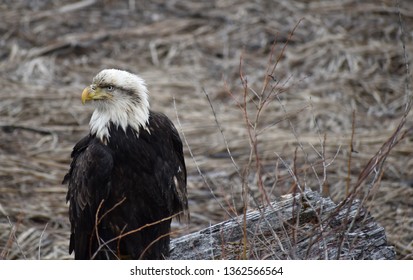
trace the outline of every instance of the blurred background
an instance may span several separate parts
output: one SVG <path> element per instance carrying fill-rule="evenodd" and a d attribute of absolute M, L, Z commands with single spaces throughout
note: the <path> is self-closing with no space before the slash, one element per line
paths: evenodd
<path fill-rule="evenodd" d="M 167 114 L 176 125 L 183 139 L 188 172 L 188 191 L 191 222 L 188 227 L 176 224 L 178 235 L 187 234 L 241 213 L 244 204 L 253 209 L 264 202 L 263 190 L 272 201 L 298 185 L 328 192 L 334 201 L 340 201 L 357 181 L 364 167 L 394 133 L 406 111 L 412 85 L 410 76 L 406 77 L 406 62 L 410 63 L 413 52 L 413 2 L 406 0 L 325 0 L 321 1 L 297 0 L 136 1 L 58 0 L 1 0 L 0 9 L 0 259 L 71 259 L 68 250 L 70 226 L 67 215 L 66 188 L 61 182 L 69 167 L 71 150 L 77 141 L 87 133 L 92 107 L 81 105 L 80 96 L 82 90 L 102 68 L 118 68 L 141 75 L 149 84 L 151 109 Z M 385 228 L 388 240 L 395 247 L 398 259 L 413 259 L 413 142 L 411 113 L 401 131 L 406 133 L 388 155 L 381 169 L 376 170 L 362 183 L 361 196 L 377 222 Z M 247 199 L 243 195 L 247 179 L 250 194 Z"/>

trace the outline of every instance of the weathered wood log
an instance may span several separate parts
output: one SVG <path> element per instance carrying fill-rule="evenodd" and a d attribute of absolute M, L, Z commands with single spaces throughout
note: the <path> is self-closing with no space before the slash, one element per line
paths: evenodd
<path fill-rule="evenodd" d="M 373 218 L 361 204 L 358 200 L 349 201 L 345 203 L 335 204 L 331 199 L 322 197 L 317 192 L 307 191 L 303 193 L 285 196 L 264 209 L 248 212 L 245 219 L 241 216 L 212 226 L 197 232 L 171 240 L 171 259 L 303 259 L 395 259 L 395 249 L 387 244 L 384 229 L 375 222 Z"/>

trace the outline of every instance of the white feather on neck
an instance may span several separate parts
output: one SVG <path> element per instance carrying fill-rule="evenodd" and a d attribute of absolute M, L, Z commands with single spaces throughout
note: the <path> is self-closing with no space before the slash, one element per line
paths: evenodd
<path fill-rule="evenodd" d="M 149 117 L 149 107 L 143 106 L 138 107 L 134 107 L 128 106 L 128 104 L 124 102 L 120 102 L 117 99 L 116 106 L 113 102 L 110 107 L 108 106 L 98 106 L 93 113 L 90 122 L 90 131 L 92 135 L 96 135 L 101 141 L 105 143 L 109 141 L 110 135 L 109 129 L 112 122 L 116 127 L 120 128 L 126 132 L 127 127 L 130 126 L 134 129 L 138 137 L 139 129 L 147 129 L 147 125 Z"/>

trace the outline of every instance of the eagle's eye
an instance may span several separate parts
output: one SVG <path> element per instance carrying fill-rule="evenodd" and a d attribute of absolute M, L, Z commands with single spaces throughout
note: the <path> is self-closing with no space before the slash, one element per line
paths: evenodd
<path fill-rule="evenodd" d="M 114 86 L 112 85 L 109 85 L 105 86 L 105 89 L 110 92 L 112 92 L 114 90 Z"/>

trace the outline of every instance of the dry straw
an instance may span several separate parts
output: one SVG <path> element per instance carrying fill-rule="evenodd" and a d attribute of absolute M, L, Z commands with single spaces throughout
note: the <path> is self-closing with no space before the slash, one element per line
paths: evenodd
<path fill-rule="evenodd" d="M 411 114 L 406 115 L 408 103 L 406 96 L 406 70 L 413 52 L 412 34 L 401 31 L 400 15 L 407 31 L 413 27 L 413 2 L 400 0 L 400 8 L 391 1 L 286 1 L 172 1 L 79 1 L 68 4 L 63 0 L 50 2 L 19 0 L 10 4 L 0 3 L 0 45 L 0 259 L 68 259 L 69 225 L 67 216 L 66 187 L 60 184 L 69 165 L 71 148 L 87 132 L 91 108 L 82 106 L 80 100 L 81 90 L 100 69 L 110 67 L 122 68 L 139 74 L 147 80 L 151 93 L 152 108 L 163 112 L 176 122 L 179 115 L 180 129 L 188 144 L 185 149 L 189 178 L 188 192 L 190 201 L 191 223 L 186 234 L 242 213 L 246 206 L 252 209 L 300 186 L 327 190 L 338 203 L 357 186 L 357 197 L 362 199 L 377 221 L 385 227 L 389 242 L 396 247 L 398 258 L 412 258 L 413 220 L 412 155 Z M 258 126 L 246 123 L 245 114 L 237 104 L 245 96 L 248 113 L 251 117 L 260 103 L 260 93 L 266 86 L 274 92 L 259 117 Z M 375 159 L 384 160 L 384 164 L 375 165 Z M 255 152 L 250 148 L 256 135 Z M 295 26 L 294 36 L 288 38 Z M 243 95 L 247 85 L 248 95 Z"/>

